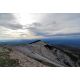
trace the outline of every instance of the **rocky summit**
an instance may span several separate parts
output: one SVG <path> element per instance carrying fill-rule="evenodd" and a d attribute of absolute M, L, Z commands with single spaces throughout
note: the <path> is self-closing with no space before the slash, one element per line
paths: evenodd
<path fill-rule="evenodd" d="M 18 66 L 25 67 L 50 67 L 48 66 L 53 67 L 79 67 L 80 65 L 80 49 L 78 49 L 73 47 L 60 45 L 50 45 L 47 43 L 40 40 L 36 40 L 38 41 L 35 41 L 31 43 L 23 45 L 22 44 L 20 45 L 6 45 L 0 46 L 0 64 L 1 62 L 0 66 L 17 66 L 20 67 Z M 12 63 L 9 65 L 5 62 L 1 63 L 2 60 L 1 59 L 7 60 L 5 59 L 7 58 L 3 58 L 6 56 L 2 57 L 1 58 L 1 54 L 4 54 L 2 53 L 6 53 L 8 57 L 8 59 L 13 60 L 14 60 L 13 63 Z"/>

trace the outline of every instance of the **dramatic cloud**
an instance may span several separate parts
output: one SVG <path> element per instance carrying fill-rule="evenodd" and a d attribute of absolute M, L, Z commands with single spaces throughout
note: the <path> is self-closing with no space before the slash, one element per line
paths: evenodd
<path fill-rule="evenodd" d="M 16 19 L 14 15 L 10 13 L 0 13 L 0 27 L 3 27 L 1 26 L 12 29 L 17 29 L 22 27 L 22 25 L 20 25 L 18 21 Z"/>
<path fill-rule="evenodd" d="M 34 25 L 34 23 L 32 27 L 30 27 L 30 30 L 36 34 L 37 35 L 43 35 L 44 37 L 47 36 L 51 36 L 52 34 L 52 36 L 61 34 L 65 35 L 63 34 L 69 34 L 67 35 L 71 34 L 69 35 L 76 33 L 80 33 L 80 14 L 76 13 L 77 14 L 71 14 L 67 13 L 69 14 L 45 14 L 45 15 L 39 22 L 41 23 L 35 23 L 40 25 Z"/>
<path fill-rule="evenodd" d="M 78 13 L 63 13 L 65 14 L 61 13 L 63 14 L 55 13 L 33 13 L 31 14 L 27 13 L 29 14 L 25 13 L 26 14 L 22 13 L 17 14 L 7 13 L 0 13 L 0 38 L 28 38 L 26 39 L 31 38 L 41 38 L 45 37 L 60 36 L 73 36 L 73 35 L 75 36 L 80 35 L 80 14 Z"/>

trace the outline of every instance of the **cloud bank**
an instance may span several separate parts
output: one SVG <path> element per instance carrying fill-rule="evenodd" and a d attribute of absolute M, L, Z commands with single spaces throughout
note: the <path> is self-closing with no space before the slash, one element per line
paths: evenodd
<path fill-rule="evenodd" d="M 24 25 L 19 22 L 17 18 L 14 14 L 15 13 L 0 13 L 0 38 L 27 38 L 25 39 L 32 38 L 43 38 L 48 37 L 59 36 L 63 36 L 63 35 L 65 36 L 80 35 L 80 14 L 78 13 L 32 13 L 33 16 L 32 17 L 33 18 L 32 21 L 34 21 L 30 24 L 29 25 L 26 21 L 28 21 L 29 20 L 29 22 L 30 22 L 31 18 L 30 19 L 30 21 L 29 18 L 29 16 L 27 20 L 27 16 L 26 18 L 27 13 L 24 17 L 25 17 L 25 21 L 26 20 Z M 24 18 L 23 19 L 24 21 Z"/>

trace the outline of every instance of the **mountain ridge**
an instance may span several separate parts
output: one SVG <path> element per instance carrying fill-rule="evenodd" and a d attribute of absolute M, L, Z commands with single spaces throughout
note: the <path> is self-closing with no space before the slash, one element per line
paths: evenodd
<path fill-rule="evenodd" d="M 25 64 L 24 64 L 25 67 L 29 65 L 27 63 L 26 61 L 27 57 L 28 57 L 32 58 L 29 60 L 31 61 L 31 59 L 34 59 L 32 60 L 33 62 L 35 64 L 30 66 L 36 66 L 34 67 L 38 66 L 40 64 L 47 66 L 62 67 L 70 67 L 68 66 L 72 67 L 77 66 L 75 67 L 80 66 L 80 51 L 76 50 L 78 49 L 74 50 L 75 49 L 67 46 L 68 47 L 62 47 L 59 45 L 60 46 L 56 45 L 58 46 L 54 45 L 49 45 L 48 43 L 41 40 L 37 40 L 28 44 L 22 45 L 8 45 L 2 46 L 5 48 L 11 50 L 11 52 L 14 52 L 10 54 L 13 55 L 15 55 L 12 57 L 14 58 L 16 57 L 14 57 L 16 55 L 17 56 L 16 59 L 17 58 L 23 63 L 19 63 L 22 64 L 23 64 L 25 60 Z M 21 58 L 21 55 L 24 55 L 26 58 L 22 59 L 18 57 L 20 56 Z M 15 53 L 16 50 L 16 54 Z M 22 65 L 20 65 L 22 66 L 24 65 Z M 38 63 L 39 61 L 39 64 Z"/>

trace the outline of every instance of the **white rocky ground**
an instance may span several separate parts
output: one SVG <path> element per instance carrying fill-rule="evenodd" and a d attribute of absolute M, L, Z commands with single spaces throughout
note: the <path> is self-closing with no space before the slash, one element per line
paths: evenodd
<path fill-rule="evenodd" d="M 11 58 L 15 59 L 19 59 L 20 66 L 25 66 L 23 67 L 29 66 L 33 66 L 31 67 L 36 66 L 34 67 L 39 66 L 50 66 L 48 65 L 55 66 L 76 66 L 74 62 L 70 57 L 71 56 L 68 56 L 65 52 L 54 47 L 51 48 L 53 49 L 49 49 L 49 47 L 47 47 L 48 44 L 44 42 L 40 41 L 35 42 L 30 44 L 24 45 L 20 46 L 22 45 L 16 46 L 10 46 L 8 47 L 12 49 L 12 52 L 10 54 Z M 40 60 L 42 62 L 39 62 Z M 38 59 L 39 61 L 37 61 Z"/>
<path fill-rule="evenodd" d="M 10 58 L 13 59 L 18 59 L 19 61 L 19 65 L 22 67 L 46 67 L 48 66 L 41 63 L 40 62 L 35 60 L 35 59 L 29 57 L 24 54 L 22 54 L 24 53 L 14 48 L 12 48 L 12 50 L 9 55 L 10 55 Z"/>
<path fill-rule="evenodd" d="M 20 61 L 21 66 L 45 66 L 47 65 L 44 65 L 41 63 L 33 59 L 41 60 L 41 61 L 50 63 L 54 65 L 55 64 L 61 66 L 59 64 L 55 63 L 48 59 L 48 56 L 50 58 L 49 54 L 50 56 L 51 54 L 44 46 L 43 42 L 38 42 L 38 45 L 37 43 L 33 44 L 31 44 L 24 46 L 14 46 L 13 48 L 13 46 L 9 48 L 12 48 L 12 51 L 14 52 L 10 53 L 11 58 L 15 59 L 19 59 Z M 33 64 L 30 63 L 29 61 L 29 63 L 27 62 L 28 58 L 31 62 L 33 62 Z M 52 57 L 54 58 L 53 54 Z M 39 45 L 39 43 L 40 43 L 40 44 Z M 28 57 L 28 56 L 29 56 L 30 57 Z M 29 59 L 29 58 L 30 58 L 31 59 Z M 36 62 L 37 62 L 37 63 L 36 64 Z M 30 64 L 31 65 L 29 65 L 29 64 Z M 34 64 L 35 64 L 36 65 L 34 65 Z"/>

